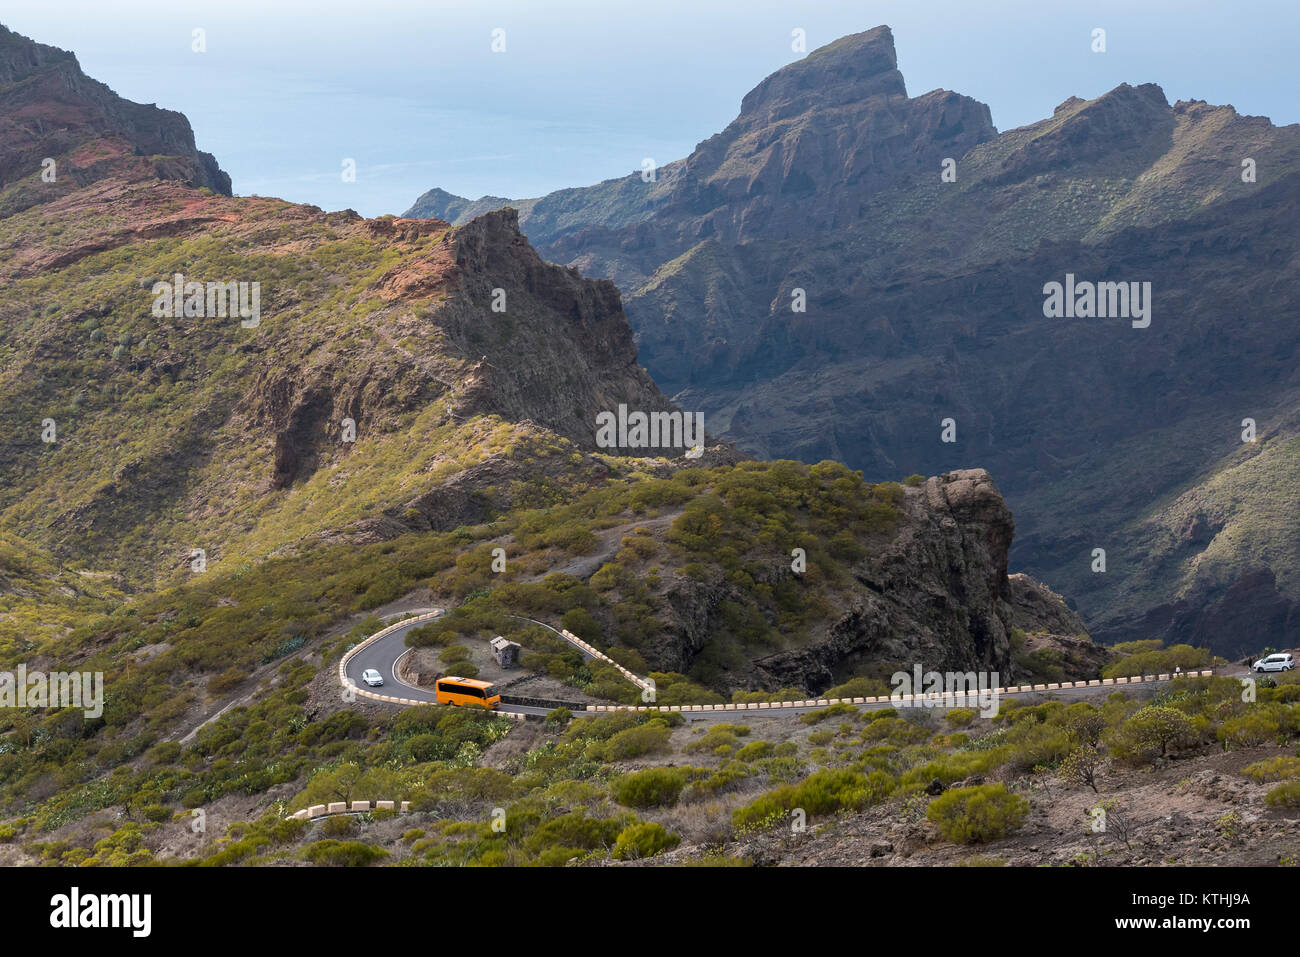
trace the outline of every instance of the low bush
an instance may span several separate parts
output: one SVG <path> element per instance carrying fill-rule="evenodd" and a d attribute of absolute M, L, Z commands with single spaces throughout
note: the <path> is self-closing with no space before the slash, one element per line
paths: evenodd
<path fill-rule="evenodd" d="M 318 865 L 347 867 L 368 866 L 389 856 L 384 849 L 356 841 L 340 841 L 332 839 L 325 839 L 308 844 L 302 851 L 304 858 Z"/>
<path fill-rule="evenodd" d="M 588 746 L 586 753 L 588 757 L 594 760 L 606 762 L 629 759 L 666 751 L 672 730 L 665 724 L 653 721 L 645 724 L 626 729 L 615 734 L 606 741 L 594 743 Z"/>
<path fill-rule="evenodd" d="M 1270 806 L 1289 807 L 1300 807 L 1300 780 L 1289 780 L 1273 788 L 1266 794 L 1265 799 Z"/>
<path fill-rule="evenodd" d="M 970 724 L 976 716 L 977 712 L 971 709 L 963 708 L 955 708 L 948 711 L 945 717 L 946 721 L 952 726 L 956 728 L 964 727 Z"/>
<path fill-rule="evenodd" d="M 644 859 L 678 846 L 681 840 L 678 835 L 669 833 L 662 825 L 656 822 L 641 822 L 629 826 L 619 833 L 612 854 L 615 859 L 622 860 Z"/>
<path fill-rule="evenodd" d="M 627 807 L 642 808 L 675 805 L 687 781 L 687 770 L 682 768 L 652 768 L 623 775 L 611 781 L 611 794 L 618 803 Z"/>
<path fill-rule="evenodd" d="M 1255 762 L 1244 767 L 1241 773 L 1259 783 L 1282 780 L 1287 778 L 1300 777 L 1300 757 L 1280 756 Z"/>
<path fill-rule="evenodd" d="M 956 788 L 948 791 L 933 800 L 927 810 L 927 818 L 937 826 L 944 837 L 950 841 L 963 844 L 984 843 L 998 839 L 1019 829 L 1030 809 L 1029 801 L 1008 791 L 1002 783 Z"/>
<path fill-rule="evenodd" d="M 814 773 L 798 785 L 787 785 L 769 792 L 733 812 L 733 825 L 738 829 L 770 827 L 781 820 L 790 811 L 799 808 L 809 817 L 829 815 L 843 810 L 857 810 L 884 801 L 896 786 L 895 778 L 883 771 L 874 771 L 867 775 L 847 769 L 826 769 Z"/>

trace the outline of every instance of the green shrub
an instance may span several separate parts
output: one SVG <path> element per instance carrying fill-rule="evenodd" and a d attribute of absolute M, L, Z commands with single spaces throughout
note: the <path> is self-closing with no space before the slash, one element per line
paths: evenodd
<path fill-rule="evenodd" d="M 545 718 L 544 725 L 548 731 L 559 731 L 565 729 L 573 718 L 573 714 L 568 708 L 562 707 L 558 707 L 548 712 Z"/>
<path fill-rule="evenodd" d="M 750 774 L 748 766 L 742 762 L 735 760 L 728 760 L 716 772 L 701 780 L 694 781 L 691 785 L 690 796 L 712 795 L 731 789 L 733 785 L 748 778 Z M 772 774 L 772 778 L 781 779 L 778 775 Z M 787 775 L 786 779 L 797 775 Z"/>
<path fill-rule="evenodd" d="M 1244 767 L 1241 773 L 1260 783 L 1280 780 L 1293 777 L 1300 777 L 1300 757 L 1280 756 L 1255 762 Z"/>
<path fill-rule="evenodd" d="M 687 752 L 705 751 L 713 754 L 721 746 L 728 746 L 734 751 L 739 745 L 739 737 L 747 736 L 752 731 L 748 726 L 725 723 L 720 723 L 712 726 L 701 736 L 687 743 L 683 750 Z"/>
<path fill-rule="evenodd" d="M 590 817 L 581 809 L 542 822 L 525 841 L 525 847 L 545 866 L 557 866 L 594 849 L 612 846 L 627 823 L 618 819 Z M 517 826 L 517 822 L 528 820 L 527 812 L 517 813 L 513 807 L 507 810 L 508 829 Z"/>
<path fill-rule="evenodd" d="M 1179 667 L 1184 671 L 1201 669 L 1210 665 L 1214 659 L 1210 650 L 1197 648 L 1184 644 L 1177 644 L 1165 649 L 1138 650 L 1104 667 L 1101 672 L 1101 678 L 1112 678 L 1175 672 Z"/>
<path fill-rule="evenodd" d="M 587 756 L 595 760 L 608 762 L 628 759 L 666 751 L 672 730 L 665 724 L 651 722 L 646 724 L 620 731 L 606 741 L 588 745 Z"/>
<path fill-rule="evenodd" d="M 1276 786 L 1267 793 L 1265 799 L 1270 806 L 1289 807 L 1300 807 L 1300 780 L 1290 780 Z"/>
<path fill-rule="evenodd" d="M 146 755 L 151 765 L 167 765 L 174 764 L 181 757 L 182 747 L 178 741 L 166 741 L 153 746 Z"/>
<path fill-rule="evenodd" d="M 340 867 L 350 867 L 369 866 L 387 857 L 388 853 L 384 849 L 356 841 L 342 841 L 327 839 L 314 842 L 303 849 L 304 858 L 318 865 Z"/>
<path fill-rule="evenodd" d="M 569 631 L 590 644 L 600 640 L 603 634 L 600 626 L 586 609 L 582 607 L 575 607 L 564 613 L 561 619 L 562 628 Z"/>
<path fill-rule="evenodd" d="M 321 832 L 330 837 L 341 837 L 353 834 L 357 829 L 356 823 L 351 815 L 334 815 L 326 818 L 321 827 Z"/>
<path fill-rule="evenodd" d="M 963 708 L 955 708 L 948 711 L 945 717 L 947 722 L 954 727 L 964 727 L 970 724 L 976 716 L 977 712 L 971 709 Z"/>
<path fill-rule="evenodd" d="M 643 808 L 661 806 L 670 806 L 676 803 L 687 780 L 687 771 L 681 768 L 652 768 L 623 775 L 611 781 L 611 794 L 618 803 L 628 807 Z"/>
<path fill-rule="evenodd" d="M 144 818 L 149 821 L 160 823 L 171 819 L 173 812 L 171 807 L 160 804 L 151 804 L 141 808 L 141 813 Z"/>
<path fill-rule="evenodd" d="M 912 767 L 903 774 L 900 783 L 903 790 L 919 790 L 935 779 L 946 785 L 978 775 L 987 774 L 1004 762 L 1010 749 L 1004 747 L 995 749 L 962 751 L 938 756 L 935 760 Z"/>
<path fill-rule="evenodd" d="M 774 752 L 774 745 L 766 741 L 756 741 L 745 745 L 736 752 L 736 758 L 742 761 L 748 762 L 770 757 Z"/>
<path fill-rule="evenodd" d="M 825 769 L 815 773 L 797 785 L 787 785 L 764 794 L 749 804 L 733 811 L 733 825 L 738 829 L 769 827 L 779 822 L 787 813 L 799 807 L 810 817 L 832 814 L 844 810 L 857 810 L 883 801 L 894 789 L 896 782 L 888 773 L 878 770 L 866 775 L 848 769 Z"/>
<path fill-rule="evenodd" d="M 466 646 L 458 644 L 452 644 L 443 649 L 439 654 L 439 660 L 444 664 L 450 667 L 460 662 L 466 661 L 471 658 L 471 653 Z"/>
<path fill-rule="evenodd" d="M 679 845 L 681 839 L 678 835 L 669 833 L 662 825 L 656 822 L 644 822 L 630 825 L 619 833 L 612 854 L 615 859 L 622 860 L 644 859 Z"/>
<path fill-rule="evenodd" d="M 858 716 L 860 712 L 858 708 L 851 704 L 841 702 L 819 710 L 805 713 L 800 718 L 801 722 L 807 724 L 815 724 L 830 718 L 840 716 Z"/>
<path fill-rule="evenodd" d="M 1010 793 L 1002 783 L 956 788 L 948 791 L 933 800 L 927 810 L 927 818 L 935 824 L 946 839 L 955 843 L 969 844 L 993 841 L 1015 831 L 1022 825 L 1030 807 L 1029 802 L 1020 796 Z"/>
<path fill-rule="evenodd" d="M 825 697 L 829 699 L 844 698 L 889 696 L 891 692 L 890 686 L 882 680 L 877 678 L 855 677 L 842 684 L 829 688 L 825 693 Z M 808 697 L 802 694 L 792 700 L 798 700 Z"/>
<path fill-rule="evenodd" d="M 1089 705 L 1081 703 L 1069 707 L 1065 726 L 1073 742 L 1095 747 L 1099 742 L 1107 726 L 1105 718 L 1099 711 Z"/>
<path fill-rule="evenodd" d="M 1054 766 L 1064 759 L 1071 750 L 1071 741 L 1067 731 L 1059 726 L 1024 720 L 1009 730 L 1004 740 L 1006 748 L 1005 761 L 1012 768 L 1022 771 L 1029 771 L 1038 766 Z"/>
<path fill-rule="evenodd" d="M 1257 747 L 1277 738 L 1282 730 L 1280 716 L 1270 708 L 1261 705 L 1250 709 L 1241 714 L 1225 719 L 1216 732 L 1216 737 L 1228 747 L 1245 748 Z"/>
<path fill-rule="evenodd" d="M 1162 639 L 1143 639 L 1118 643 L 1113 646 L 1113 650 L 1121 654 L 1130 655 L 1138 653 L 1159 650 L 1163 644 Z"/>
<path fill-rule="evenodd" d="M 1070 751 L 1057 770 L 1058 775 L 1067 786 L 1086 786 L 1098 793 L 1096 780 L 1101 763 L 1101 755 L 1094 746 L 1081 746 Z"/>
<path fill-rule="evenodd" d="M 220 674 L 212 677 L 207 684 L 208 693 L 215 696 L 224 694 L 239 686 L 248 676 L 244 670 L 236 666 L 232 666 Z"/>
<path fill-rule="evenodd" d="M 1161 755 L 1165 755 L 1170 747 L 1184 744 L 1190 741 L 1194 733 L 1194 727 L 1187 715 L 1177 709 L 1165 706 L 1154 705 L 1142 708 L 1120 726 L 1114 749 L 1120 757 L 1135 757 L 1145 753 L 1157 752 Z"/>

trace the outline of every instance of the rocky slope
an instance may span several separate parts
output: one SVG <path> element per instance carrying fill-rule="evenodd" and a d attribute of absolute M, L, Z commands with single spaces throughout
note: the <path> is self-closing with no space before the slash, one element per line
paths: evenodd
<path fill-rule="evenodd" d="M 1006 680 L 1013 674 L 1009 633 L 1017 618 L 1032 619 L 1031 629 L 1038 632 L 1047 626 L 1052 611 L 1068 614 L 1063 604 L 1037 610 L 1030 602 L 1017 602 L 1006 571 L 1014 527 L 1012 516 L 987 471 L 961 470 L 933 478 L 904 497 L 903 518 L 892 542 L 853 566 L 857 596 L 840 610 L 822 638 L 802 648 L 760 658 L 755 664 L 769 687 L 803 683 L 820 692 L 868 662 L 880 664 L 880 676 L 920 664 L 924 670 L 996 672 Z"/>
<path fill-rule="evenodd" d="M 196 152 L 185 117 L 127 102 L 81 75 L 73 56 L 5 32 L 0 35 L 0 442 L 0 522 L 63 561 L 130 572 L 138 586 L 189 568 L 192 549 L 256 559 L 305 539 L 363 525 L 372 538 L 378 521 L 387 534 L 479 521 L 514 500 L 514 484 L 534 478 L 515 460 L 539 449 L 596 450 L 596 416 L 621 404 L 646 413 L 673 409 L 640 365 L 615 285 L 543 262 L 520 233 L 513 212 L 492 212 L 459 229 L 428 220 L 371 219 L 271 199 L 228 197 L 229 182 L 207 155 Z M 246 283 L 246 319 L 214 301 L 211 283 Z M 158 296 L 177 277 L 205 285 L 176 312 L 171 295 Z M 40 157 L 58 159 L 57 181 L 42 182 Z"/>
<path fill-rule="evenodd" d="M 230 195 L 231 183 L 212 155 L 197 150 L 188 119 L 176 112 L 127 101 L 83 73 L 73 53 L 34 42 L 0 25 L 0 214 L 20 210 L 69 189 L 76 189 L 102 179 L 168 179 Z M 45 171 L 49 160 L 55 163 L 45 180 L 33 175 Z"/>
<path fill-rule="evenodd" d="M 1070 98 L 1041 122 L 998 134 L 985 105 L 944 90 L 909 99 L 896 68 L 891 31 L 882 27 L 835 42 L 776 72 L 745 98 L 736 121 L 646 184 L 637 175 L 517 203 L 522 227 L 546 257 L 615 279 L 623 289 L 644 362 L 660 384 L 752 455 L 842 460 L 873 478 L 934 473 L 977 463 L 993 471 L 1019 519 L 1016 563 L 1072 597 L 1095 635 L 1108 639 L 1196 637 L 1231 655 L 1241 646 L 1292 645 L 1299 636 L 1295 492 L 1270 479 L 1228 486 L 1260 446 L 1242 447 L 1241 420 L 1252 417 L 1278 456 L 1297 436 L 1296 326 L 1282 320 L 1299 306 L 1294 225 L 1300 185 L 1300 130 L 1196 100 L 1170 104 L 1156 84 L 1123 85 L 1094 99 Z M 1150 282 L 1154 304 L 1150 327 L 1133 329 L 1130 318 L 1047 319 L 1043 286 L 1069 274 L 1088 281 Z M 411 215 L 486 208 L 439 192 L 421 197 Z M 1092 549 L 1107 550 L 1107 573 L 1092 572 Z M 955 442 L 941 442 L 941 421 L 956 424 Z M 1192 503 L 1214 498 L 1198 520 Z"/>
<path fill-rule="evenodd" d="M 671 561 L 689 573 L 663 576 L 645 600 L 662 623 L 637 649 L 652 670 L 687 674 L 717 690 L 798 688 L 820 693 L 855 676 L 886 681 L 897 671 L 925 670 L 997 673 L 1008 682 L 1025 676 L 1012 639 L 1013 628 L 1034 636 L 1035 643 L 1068 642 L 1080 653 L 1064 656 L 1065 678 L 1096 676 L 1106 652 L 1089 642 L 1082 623 L 1058 595 L 1024 575 L 1008 576 L 1007 565 L 1015 525 L 1011 513 L 987 471 L 975 469 L 942 474 L 912 487 L 867 487 L 849 502 L 889 501 L 890 520 L 860 525 L 844 515 L 842 534 L 852 534 L 860 547 L 809 558 L 818 566 L 805 575 L 771 559 L 771 548 L 763 536 L 749 546 L 724 532 L 706 549 Z M 613 600 L 627 601 L 643 582 L 660 578 L 631 559 L 637 541 L 624 537 L 624 550 L 586 580 Z M 762 597 L 793 591 L 819 592 L 824 600 L 797 625 L 766 606 Z M 808 502 L 806 493 L 786 490 L 775 498 L 800 501 L 812 532 L 822 511 L 841 511 L 834 501 Z M 714 555 L 738 554 L 746 574 L 714 572 Z M 680 533 L 692 526 L 689 508 L 666 537 L 673 544 L 690 544 Z M 743 509 L 752 492 L 736 489 L 719 493 L 731 509 Z M 744 526 L 745 517 L 729 510 L 722 528 Z M 607 591 L 609 580 L 638 583 Z M 762 619 L 773 625 L 767 635 L 754 624 Z M 840 563 L 847 574 L 835 577 L 830 563 Z M 833 488 L 848 477 L 830 478 Z M 692 561 L 705 567 L 691 572 Z M 615 624 L 605 634 L 618 634 Z"/>
<path fill-rule="evenodd" d="M 543 261 L 521 233 L 514 209 L 487 212 L 458 227 L 430 219 L 365 218 L 262 198 L 240 198 L 129 164 L 108 167 L 0 217 L 0 444 L 0 527 L 15 537 L 0 568 L 0 581 L 27 582 L 41 566 L 71 584 L 58 614 L 33 634 L 30 621 L 44 596 L 17 584 L 9 591 L 26 608 L 0 635 L 29 650 L 46 630 L 61 631 L 77 601 L 187 583 L 196 569 L 232 573 L 270 558 L 292 561 L 318 547 L 367 544 L 476 526 L 607 486 L 636 498 L 635 482 L 690 466 L 716 469 L 723 485 L 735 454 L 715 444 L 698 459 L 659 449 L 604 449 L 596 442 L 595 417 L 620 405 L 646 412 L 675 410 L 641 366 L 616 285 Z M 1045 622 L 1021 630 L 1049 633 L 1052 615 L 1070 617 L 1059 598 L 1042 589 L 1038 610 L 1014 600 L 1007 575 L 1012 517 L 986 472 L 957 471 L 905 492 L 895 484 L 882 500 L 849 471 L 830 462 L 813 476 L 790 479 L 834 497 L 842 483 L 862 488 L 863 536 L 900 502 L 901 524 L 861 557 L 861 544 L 840 543 L 819 560 L 848 567 L 847 588 L 827 592 L 819 578 L 806 584 L 805 629 L 795 635 L 781 609 L 764 605 L 775 589 L 797 604 L 784 555 L 774 564 L 769 540 L 749 558 L 763 586 L 737 590 L 754 579 L 719 547 L 693 557 L 720 565 L 710 580 L 681 572 L 693 556 L 671 551 L 662 568 L 636 568 L 632 582 L 657 581 L 661 593 L 649 604 L 611 603 L 605 638 L 616 646 L 629 622 L 652 667 L 699 676 L 720 691 L 788 685 L 820 690 L 838 679 L 912 664 L 1011 673 L 1009 630 L 1016 615 Z M 615 521 L 602 508 L 569 527 L 560 515 L 528 520 L 516 544 L 538 541 L 517 562 L 590 581 L 613 559 L 573 546 Z M 13 85 L 75 70 L 75 59 L 8 36 L 7 70 Z M 183 283 L 257 284 L 259 306 L 246 315 L 224 314 Z M 82 132 L 85 144 L 138 140 L 138 113 L 129 104 L 108 109 Z M 751 99 L 752 110 L 776 124 L 803 92 L 778 82 Z M 790 531 L 829 539 L 847 530 L 803 500 Z M 907 102 L 884 50 L 867 72 L 898 110 Z M 850 125 L 861 119 L 851 93 L 860 76 L 847 53 L 837 68 Z M 790 471 L 778 464 L 749 467 L 730 484 L 738 510 L 769 491 L 744 488 L 747 473 Z M 36 153 L 54 153 L 68 130 L 51 122 L 31 124 Z M 408 584 L 405 572 L 361 590 L 374 596 Z M 794 149 L 800 164 L 825 162 L 825 150 Z M 704 491 L 686 483 L 665 493 L 706 501 Z M 730 130 L 728 143 L 751 139 L 762 124 Z M 737 626 L 735 609 L 742 607 L 765 624 Z M 30 168 L 14 188 L 30 188 L 39 171 Z M 47 116 L 61 116 L 62 95 L 56 93 Z M 92 86 L 95 102 L 112 103 L 111 94 Z M 180 274 L 182 308 L 177 312 L 173 286 Z M 44 117 L 33 98 L 23 116 Z"/>

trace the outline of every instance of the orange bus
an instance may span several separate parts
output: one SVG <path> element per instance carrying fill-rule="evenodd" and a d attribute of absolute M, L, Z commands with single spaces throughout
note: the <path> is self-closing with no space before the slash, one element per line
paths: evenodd
<path fill-rule="evenodd" d="M 495 686 L 489 682 L 452 676 L 447 676 L 437 680 L 435 687 L 436 702 L 440 704 L 476 706 L 495 710 L 500 704 L 500 696 Z"/>

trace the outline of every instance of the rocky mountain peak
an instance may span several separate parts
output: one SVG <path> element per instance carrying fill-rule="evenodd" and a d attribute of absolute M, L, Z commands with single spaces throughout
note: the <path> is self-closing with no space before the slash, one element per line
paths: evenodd
<path fill-rule="evenodd" d="M 181 113 L 123 99 L 103 84 L 84 75 L 74 54 L 32 41 L 0 25 L 0 188 L 31 178 L 35 184 L 8 199 L 1 216 L 52 198 L 59 190 L 43 189 L 42 185 L 83 185 L 106 178 L 133 179 L 154 178 L 174 180 L 229 196 L 232 182 L 211 154 L 197 151 L 192 127 Z M 39 178 L 46 160 L 54 159 L 57 178 L 53 184 L 44 184 Z"/>
<path fill-rule="evenodd" d="M 740 114 L 723 132 L 701 143 L 687 161 L 659 215 L 685 215 L 693 220 L 675 239 L 680 249 L 705 238 L 742 242 L 765 230 L 788 236 L 809 225 L 820 229 L 860 218 L 863 200 L 885 187 L 997 136 L 987 105 L 942 89 L 910 99 L 897 64 L 891 29 L 885 26 L 839 39 L 770 75 L 743 99 Z"/>
<path fill-rule="evenodd" d="M 739 120 L 763 125 L 816 108 L 822 110 L 881 95 L 906 96 L 904 78 L 897 68 L 897 59 L 890 27 L 882 25 L 868 31 L 843 37 L 770 75 L 743 98 Z"/>
<path fill-rule="evenodd" d="M 7 84 L 20 81 L 56 64 L 71 64 L 74 68 L 79 69 L 75 55 L 51 46 L 35 42 L 0 25 L 0 83 Z"/>
<path fill-rule="evenodd" d="M 1295 326 L 1275 319 L 1295 312 L 1294 224 L 1300 188 L 1300 124 L 1283 125 L 1191 98 L 1173 104 L 1155 83 L 1123 83 L 1097 96 L 1065 98 L 1047 118 L 998 133 L 984 103 L 942 89 L 909 98 L 898 74 L 891 32 L 882 27 L 828 44 L 772 74 L 745 97 L 738 118 L 648 185 L 633 176 L 517 203 L 522 227 L 543 256 L 618 281 L 642 360 L 667 393 L 707 413 L 711 424 L 749 454 L 814 461 L 833 457 L 876 477 L 943 473 L 973 461 L 990 468 L 1017 511 L 1016 563 L 1071 595 L 1092 631 L 1113 640 L 1201 635 L 1233 655 L 1243 651 L 1215 604 L 1245 600 L 1260 626 L 1250 640 L 1290 646 L 1300 605 L 1290 525 L 1266 518 L 1291 490 L 1262 476 L 1283 476 L 1295 455 Z M 1151 282 L 1167 318 L 1142 344 L 1086 323 L 1044 326 L 1041 308 L 1043 283 L 1072 273 L 1092 279 Z M 1265 409 L 1286 440 L 1269 446 L 1268 465 L 1237 459 L 1235 433 L 1221 421 L 1228 395 L 1234 407 Z M 1128 542 L 1130 575 L 1096 575 L 1086 560 L 1096 537 Z M 982 425 L 950 446 L 931 440 L 933 423 L 950 414 Z M 1129 410 L 1140 405 L 1179 432 L 1151 431 L 1138 443 Z M 958 480 L 946 491 L 964 501 L 982 485 Z M 792 309 L 796 289 L 807 293 L 807 313 Z M 1218 524 L 1195 519 L 1213 501 Z M 1006 534 L 997 520 L 987 525 L 995 540 Z M 1225 355 L 1225 335 L 1244 351 Z"/>

